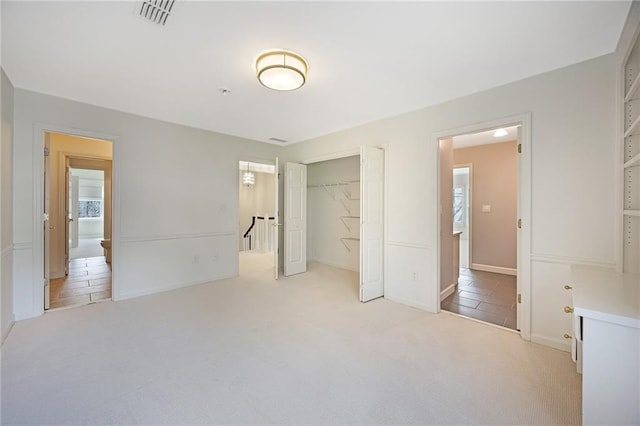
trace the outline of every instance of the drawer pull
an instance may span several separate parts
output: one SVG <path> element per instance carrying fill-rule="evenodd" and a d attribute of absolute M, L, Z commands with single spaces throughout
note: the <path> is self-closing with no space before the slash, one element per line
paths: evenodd
<path fill-rule="evenodd" d="M 573 336 L 569 334 L 564 334 L 563 338 L 564 337 L 566 339 L 571 339 Z"/>
<path fill-rule="evenodd" d="M 572 290 L 572 286 L 568 285 L 564 285 L 564 289 L 567 290 Z"/>
<path fill-rule="evenodd" d="M 564 312 L 568 314 L 575 312 L 573 308 L 569 306 L 565 306 L 564 308 Z"/>

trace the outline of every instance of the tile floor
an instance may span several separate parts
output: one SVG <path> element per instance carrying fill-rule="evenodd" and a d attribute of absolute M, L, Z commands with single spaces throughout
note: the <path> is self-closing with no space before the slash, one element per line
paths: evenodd
<path fill-rule="evenodd" d="M 515 330 L 516 326 L 516 276 L 460 268 L 459 285 L 454 293 L 442 301 L 441 308 L 448 311 Z"/>
<path fill-rule="evenodd" d="M 87 304 L 100 300 L 111 299 L 111 265 L 106 263 L 104 255 L 99 257 L 93 257 L 76 259 L 72 259 L 69 264 L 69 274 L 65 277 L 51 280 L 50 285 L 50 309 Z"/>

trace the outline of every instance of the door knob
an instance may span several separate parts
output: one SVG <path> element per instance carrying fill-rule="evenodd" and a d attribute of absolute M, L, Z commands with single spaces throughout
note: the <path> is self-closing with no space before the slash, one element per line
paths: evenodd
<path fill-rule="evenodd" d="M 564 312 L 568 314 L 575 312 L 573 308 L 569 306 L 565 306 L 564 308 Z"/>

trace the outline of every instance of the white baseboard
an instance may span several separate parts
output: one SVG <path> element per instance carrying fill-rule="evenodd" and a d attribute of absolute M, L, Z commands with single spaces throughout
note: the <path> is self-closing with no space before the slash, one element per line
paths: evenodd
<path fill-rule="evenodd" d="M 449 296 L 455 292 L 456 286 L 457 284 L 455 283 L 450 284 L 448 287 L 441 291 L 440 296 L 440 301 L 444 300 L 445 299 Z"/>
<path fill-rule="evenodd" d="M 308 259 L 309 262 L 315 262 L 341 269 L 347 270 L 355 272 L 359 272 L 359 268 L 352 268 L 345 264 L 339 264 L 335 262 L 328 261 L 324 259 L 319 258 L 316 258 L 312 259 Z"/>
<path fill-rule="evenodd" d="M 517 269 L 512 268 L 508 268 L 496 266 L 472 263 L 470 269 L 475 270 L 503 274 L 517 276 Z"/>
<path fill-rule="evenodd" d="M 391 294 L 384 294 L 384 298 L 394 302 L 400 303 L 409 306 L 423 310 L 432 313 L 437 313 L 436 310 L 432 307 L 422 303 L 416 302 L 414 300 L 401 297 L 395 296 Z"/>
<path fill-rule="evenodd" d="M 536 343 L 554 348 L 560 350 L 567 352 L 571 352 L 571 341 L 567 339 L 560 339 L 552 338 L 535 334 L 531 334 L 531 342 Z"/>

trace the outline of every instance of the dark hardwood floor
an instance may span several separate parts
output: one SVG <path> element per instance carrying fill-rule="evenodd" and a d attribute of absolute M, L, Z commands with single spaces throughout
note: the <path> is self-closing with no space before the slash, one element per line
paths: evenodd
<path fill-rule="evenodd" d="M 441 302 L 441 309 L 511 329 L 516 329 L 516 276 L 467 269 L 461 268 L 457 288 L 455 292 Z"/>

